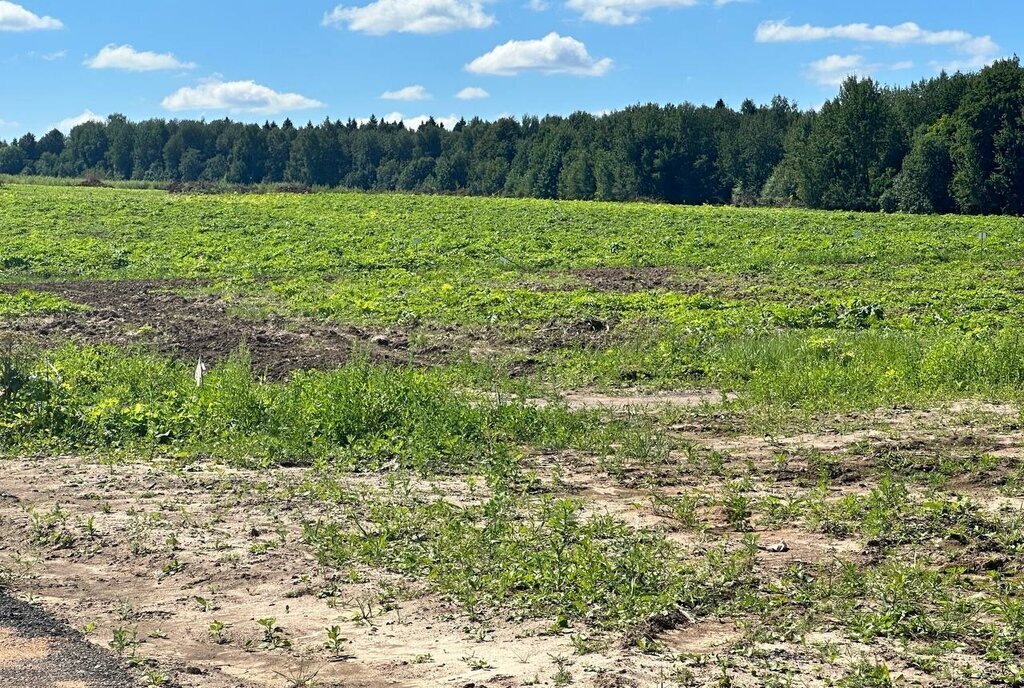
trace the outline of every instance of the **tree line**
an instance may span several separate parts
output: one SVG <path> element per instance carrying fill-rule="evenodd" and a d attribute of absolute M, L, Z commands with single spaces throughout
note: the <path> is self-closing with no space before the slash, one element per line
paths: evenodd
<path fill-rule="evenodd" d="M 0 141 L 0 173 L 55 176 L 99 175 L 106 178 L 244 184 L 287 182 L 312 186 L 568 199 L 649 200 L 688 204 L 791 205 L 828 209 L 945 213 L 1024 214 L 1024 70 L 1015 56 L 969 74 L 943 74 L 905 87 L 885 87 L 869 78 L 849 77 L 835 97 L 817 110 L 803 111 L 781 95 L 761 106 L 747 99 L 737 111 L 719 101 L 715 106 L 641 104 L 598 117 L 584 112 L 561 116 L 461 120 L 450 130 L 430 119 L 415 129 L 383 121 L 330 121 L 297 127 L 289 120 L 261 125 L 235 122 L 151 119 L 134 123 L 120 115 L 78 125 L 66 135 L 54 129 L 39 138 L 30 133 L 10 142 Z"/>

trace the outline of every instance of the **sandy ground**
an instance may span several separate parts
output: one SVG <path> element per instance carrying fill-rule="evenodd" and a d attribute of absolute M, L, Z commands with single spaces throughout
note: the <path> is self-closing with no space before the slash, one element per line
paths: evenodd
<path fill-rule="evenodd" d="M 558 671 L 554 658 L 573 655 L 568 636 L 545 634 L 546 623 L 475 628 L 442 601 L 418 588 L 416 582 L 383 578 L 374 572 L 337 572 L 323 569 L 301 539 L 301 520 L 330 514 L 330 508 L 302 499 L 304 470 L 250 471 L 211 466 L 185 471 L 160 463 L 105 465 L 77 457 L 6 460 L 0 480 L 0 518 L 11 535 L 0 546 L 0 560 L 18 593 L 77 627 L 90 629 L 89 640 L 107 646 L 116 629 L 131 629 L 138 643 L 120 654 L 153 662 L 180 686 L 281 686 L 315 674 L 317 686 L 517 686 Z M 58 504 L 69 540 L 67 546 L 40 545 L 33 519 L 49 516 Z M 396 610 L 384 611 L 379 601 L 382 584 L 403 590 Z M 259 620 L 272 618 L 281 630 L 281 647 L 265 642 Z M 628 670 L 611 656 L 594 660 L 594 672 Z M 346 639 L 337 651 L 327 648 L 326 628 L 338 626 Z M 221 633 L 210 632 L 214 622 L 225 625 Z"/>
<path fill-rule="evenodd" d="M 183 465 L 157 458 L 111 464 L 80 456 L 2 459 L 0 475 L 0 582 L 22 599 L 85 633 L 88 644 L 68 630 L 33 633 L 0 615 L 0 673 L 15 671 L 20 680 L 34 680 L 22 667 L 48 667 L 48 657 L 81 654 L 83 645 L 98 653 L 97 669 L 78 677 L 74 662 L 55 680 L 24 685 L 104 686 L 112 656 L 143 682 L 155 675 L 181 687 L 343 686 L 350 687 L 504 686 L 555 685 L 560 667 L 570 671 L 575 685 L 602 687 L 626 686 L 712 685 L 723 657 L 736 667 L 733 685 L 757 686 L 764 671 L 791 673 L 803 685 L 825 685 L 842 665 L 823 661 L 814 643 L 763 643 L 757 660 L 737 658 L 732 651 L 750 632 L 739 619 L 707 619 L 674 625 L 656 638 L 667 651 L 647 654 L 613 636 L 597 636 L 598 653 L 578 655 L 569 631 L 550 633 L 547 623 L 504 619 L 472 620 L 418 582 L 363 569 L 333 570 L 322 567 L 301 537 L 302 522 L 341 516 L 338 506 L 316 496 L 317 476 L 310 468 L 247 470 L 210 463 Z M 660 530 L 679 545 L 697 550 L 728 535 L 727 518 L 716 508 L 701 509 L 706 531 L 681 528 L 663 502 L 687 489 L 720 490 L 725 479 L 694 470 L 694 464 L 718 453 L 732 463 L 758 467 L 764 478 L 751 491 L 785 497 L 815 485 L 813 456 L 829 455 L 840 478 L 830 488 L 836 495 L 870 489 L 862 469 L 865 454 L 887 448 L 927 456 L 936 445 L 996 454 L 1006 465 L 1019 465 L 1024 445 L 1013 408 L 975 406 L 924 412 L 897 412 L 838 423 L 835 428 L 780 437 L 724 435 L 717 428 L 682 422 L 674 430 L 693 447 L 685 454 L 672 454 L 661 467 L 628 468 L 614 478 L 594 460 L 570 454 L 531 456 L 532 468 L 567 494 L 584 500 L 588 512 L 612 514 L 632 525 Z M 869 556 L 865 543 L 792 527 L 753 525 L 759 541 L 758 566 L 764 577 L 787 567 L 836 559 L 859 561 Z M 909 685 L 939 685 L 910 666 L 899 666 L 901 651 L 877 643 L 871 648 L 820 633 L 816 643 L 842 647 L 842 656 L 877 655 L 897 665 Z M 459 502 L 480 499 L 480 489 L 459 478 L 411 481 L 411 489 Z M 965 477 L 962 487 L 990 501 L 994 509 L 1021 509 L 1020 498 L 994 498 L 999 469 Z M 672 396 L 614 398 L 580 393 L 585 404 L 619 410 L 663 406 Z M 384 490 L 385 476 L 350 476 L 340 478 L 355 493 Z M 328 647 L 327 629 L 333 627 L 343 639 Z M 692 683 L 667 681 L 666 676 L 694 676 Z M 691 407 L 696 394 L 678 394 Z M 260 620 L 276 629 L 268 639 Z"/>

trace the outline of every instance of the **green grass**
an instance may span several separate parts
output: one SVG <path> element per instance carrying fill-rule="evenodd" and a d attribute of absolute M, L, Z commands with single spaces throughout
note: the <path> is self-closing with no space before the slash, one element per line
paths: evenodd
<path fill-rule="evenodd" d="M 713 208 L 340 193 L 302 195 L 176 196 L 157 191 L 9 185 L 0 190 L 5 209 L 0 224 L 0 280 L 168 278 L 208 278 L 211 290 L 282 312 L 374 327 L 396 327 L 429 337 L 453 330 L 474 331 L 507 344 L 492 360 L 499 369 L 528 363 L 539 377 L 563 385 L 706 387 L 740 391 L 756 403 L 816 410 L 924 403 L 972 395 L 1015 399 L 1021 380 L 1022 293 L 1024 222 L 1014 218 L 931 217 L 764 209 Z M 655 288 L 626 292 L 593 284 L 575 271 L 597 266 L 635 270 L 666 268 L 675 274 Z M 551 332 L 570 331 L 581 321 L 611 328 L 597 347 L 585 334 L 547 342 Z M 983 248 L 977 235 L 983 229 L 988 235 Z"/>
<path fill-rule="evenodd" d="M 582 502 L 563 499 L 529 499 L 502 492 L 482 504 L 462 508 L 444 500 L 409 505 L 387 501 L 372 502 L 349 523 L 321 522 L 306 525 L 306 537 L 326 564 L 343 567 L 358 561 L 402 574 L 425 577 L 441 592 L 455 600 L 471 614 L 486 617 L 498 609 L 528 617 L 546 617 L 558 623 L 583 622 L 620 629 L 647 623 L 650 619 L 682 608 L 698 613 L 709 611 L 751 572 L 753 550 L 746 548 L 730 554 L 716 547 L 701 561 L 693 562 L 659 533 L 634 529 L 609 516 L 584 516 Z"/>
<path fill-rule="evenodd" d="M 0 292 L 0 320 L 8 320 L 31 315 L 41 315 L 63 313 L 86 310 L 85 307 L 54 295 L 30 290 L 20 290 L 13 293 Z"/>
<path fill-rule="evenodd" d="M 378 367 L 357 360 L 334 371 L 303 371 L 284 382 L 268 382 L 256 376 L 244 353 L 211 369 L 197 388 L 191 366 L 171 359 L 103 347 L 68 346 L 40 353 L 21 353 L 5 358 L 0 379 L 0 443 L 10 451 L 35 446 L 62 450 L 140 450 L 280 464 L 326 462 L 336 466 L 368 470 L 400 466 L 431 473 L 465 470 L 492 461 L 502 461 L 522 443 L 546 448 L 594 442 L 600 428 L 595 414 L 572 413 L 558 403 L 540 408 L 512 395 L 490 398 L 452 390 L 459 381 L 449 374 L 404 367 Z"/>

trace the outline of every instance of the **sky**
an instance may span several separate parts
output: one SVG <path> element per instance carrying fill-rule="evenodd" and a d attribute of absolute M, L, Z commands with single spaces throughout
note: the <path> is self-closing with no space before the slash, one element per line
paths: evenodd
<path fill-rule="evenodd" d="M 1019 0 L 475 0 L 356 0 L 340 5 L 328 0 L 253 0 L 241 1 L 193 0 L 0 0 L 0 140 L 56 127 L 68 131 L 75 123 L 119 112 L 131 118 L 229 118 L 258 122 L 290 118 L 296 123 L 375 116 L 414 125 L 427 115 L 450 124 L 459 118 L 607 112 L 637 103 L 724 102 L 736 107 L 747 97 L 763 103 L 779 93 L 810 109 L 833 97 L 847 74 L 870 75 L 886 84 L 907 84 L 945 70 L 972 70 L 1019 51 L 1024 31 L 1024 3 Z"/>

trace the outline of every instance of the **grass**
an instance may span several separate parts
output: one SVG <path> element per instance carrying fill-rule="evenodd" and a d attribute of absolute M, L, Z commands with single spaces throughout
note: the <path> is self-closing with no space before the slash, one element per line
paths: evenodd
<path fill-rule="evenodd" d="M 0 320 L 10 320 L 26 316 L 56 314 L 87 310 L 86 308 L 55 295 L 24 289 L 12 293 L 0 292 Z"/>
<path fill-rule="evenodd" d="M 55 450 L 127 450 L 288 465 L 324 462 L 336 467 L 364 470 L 404 467 L 431 474 L 504 463 L 520 443 L 552 448 L 593 442 L 599 427 L 595 414 L 571 413 L 563 403 L 539 406 L 516 397 L 481 398 L 452 392 L 452 376 L 408 367 L 381 367 L 357 360 L 334 371 L 302 371 L 284 382 L 269 382 L 256 375 L 243 348 L 236 357 L 213 367 L 197 386 L 192 368 L 186 363 L 143 353 L 124 352 L 112 347 L 69 346 L 37 353 L 17 353 L 4 359 L 0 405 L 0 442 L 10 450 L 34 447 Z"/>
<path fill-rule="evenodd" d="M 339 193 L 302 195 L 176 196 L 157 191 L 9 185 L 0 190 L 6 211 L 0 221 L 0 279 L 9 282 L 54 279 L 201 279 L 210 291 L 230 296 L 237 312 L 273 310 L 293 317 L 308 316 L 364 326 L 397 328 L 430 345 L 459 330 L 498 344 L 489 364 L 501 371 L 529 368 L 535 378 L 560 386 L 704 387 L 742 392 L 754 403 L 775 409 L 844 410 L 899 404 L 919 405 L 968 396 L 1015 399 L 1021 382 L 1022 268 L 1017 257 L 1024 246 L 1024 225 L 1015 218 L 930 217 L 765 209 L 710 208 Z M 0 302 L 0 317 L 69 307 L 28 291 Z M 660 275 L 649 288 L 642 288 L 645 273 Z M 449 362 L 457 363 L 466 350 L 456 347 Z M 982 250 L 977 234 L 983 228 L 989 235 Z"/>
<path fill-rule="evenodd" d="M 324 561 L 339 567 L 357 561 L 408 575 L 424 576 L 474 616 L 499 608 L 531 616 L 549 616 L 556 624 L 583 621 L 599 626 L 628 627 L 683 606 L 689 609 L 703 609 L 724 593 L 714 585 L 715 580 L 740 577 L 750 570 L 750 550 L 731 555 L 716 549 L 699 565 L 687 561 L 682 552 L 656 533 L 635 530 L 610 517 L 584 516 L 580 502 L 563 499 L 532 500 L 501 494 L 477 506 L 460 507 L 443 500 L 420 504 L 371 503 L 368 509 L 348 523 L 310 523 L 305 535 Z"/>

